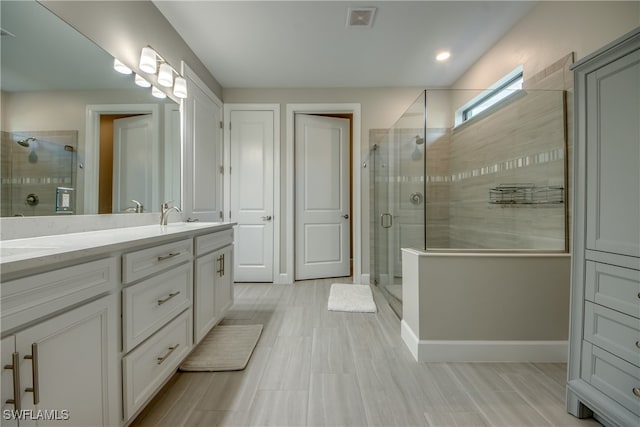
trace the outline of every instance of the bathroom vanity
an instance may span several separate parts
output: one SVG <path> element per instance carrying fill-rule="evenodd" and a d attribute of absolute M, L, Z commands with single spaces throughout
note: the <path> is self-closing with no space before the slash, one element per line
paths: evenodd
<path fill-rule="evenodd" d="M 2 241 L 2 286 L 0 298 L 2 341 L 2 395 L 3 425 L 17 425 L 11 411 L 18 411 L 24 419 L 40 416 L 69 421 L 69 425 L 117 426 L 129 423 L 168 379 L 200 339 L 221 320 L 233 302 L 232 271 L 233 223 L 174 223 L 167 226 L 153 225 Z"/>

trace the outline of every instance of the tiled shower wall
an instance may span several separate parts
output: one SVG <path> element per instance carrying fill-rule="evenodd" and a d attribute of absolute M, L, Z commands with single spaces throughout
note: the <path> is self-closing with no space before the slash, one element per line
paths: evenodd
<path fill-rule="evenodd" d="M 452 131 L 450 149 L 450 247 L 464 249 L 528 249 L 565 250 L 565 203 L 517 204 L 489 204 L 489 190 L 503 184 L 531 184 L 537 188 L 557 185 L 565 187 L 565 132 L 564 91 L 529 91 L 522 96 L 496 111 Z"/>
<path fill-rule="evenodd" d="M 76 160 L 78 140 L 78 131 L 47 131 L 7 132 L 1 131 L 1 155 L 2 159 L 1 182 L 1 192 L 2 196 L 0 209 L 2 217 L 13 216 L 35 216 L 56 215 L 56 191 L 57 187 L 74 188 L 76 180 Z M 16 142 L 30 137 L 37 139 L 30 142 L 30 146 L 25 148 Z M 31 206 L 26 202 L 28 195 L 35 195 L 38 199 L 37 205 Z M 75 194 L 71 193 L 71 206 L 73 212 L 75 204 Z"/>

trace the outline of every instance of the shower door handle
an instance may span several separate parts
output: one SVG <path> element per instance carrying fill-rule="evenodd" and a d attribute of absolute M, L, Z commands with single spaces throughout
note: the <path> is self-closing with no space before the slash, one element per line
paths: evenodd
<path fill-rule="evenodd" d="M 391 228 L 393 223 L 393 216 L 389 213 L 383 213 L 380 218 L 382 228 Z M 386 221 L 385 222 L 385 217 L 388 220 Z"/>

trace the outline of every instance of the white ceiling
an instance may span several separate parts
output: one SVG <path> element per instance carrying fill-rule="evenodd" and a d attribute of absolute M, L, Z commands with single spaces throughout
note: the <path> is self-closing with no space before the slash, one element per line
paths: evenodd
<path fill-rule="evenodd" d="M 155 4 L 222 86 L 228 88 L 343 87 L 396 87 L 400 86 L 445 87 L 455 82 L 477 59 L 531 9 L 533 1 L 376 1 L 372 2 L 350 1 L 206 1 L 154 0 Z M 373 28 L 346 28 L 348 7 L 377 7 Z M 437 63 L 434 57 L 439 50 L 451 50 L 452 57 L 445 63 Z"/>

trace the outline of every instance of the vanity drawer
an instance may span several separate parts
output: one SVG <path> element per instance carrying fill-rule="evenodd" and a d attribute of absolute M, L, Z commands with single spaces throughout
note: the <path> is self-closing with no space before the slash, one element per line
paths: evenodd
<path fill-rule="evenodd" d="M 123 343 L 125 352 L 129 351 L 150 336 L 176 315 L 192 305 L 193 263 L 186 263 L 159 275 L 152 277 L 134 285 L 123 289 L 122 323 L 123 327 Z"/>
<path fill-rule="evenodd" d="M 125 254 L 122 259 L 123 265 L 123 284 L 130 283 L 161 271 L 169 267 L 177 265 L 192 259 L 192 239 L 185 239 L 180 241 L 165 244 Z"/>
<path fill-rule="evenodd" d="M 640 319 L 640 271 L 591 261 L 586 261 L 586 270 L 585 298 L 590 301 L 635 317 Z"/>
<path fill-rule="evenodd" d="M 2 290 L 0 298 L 0 307 L 2 331 L 7 331 L 72 306 L 76 304 L 94 297 L 117 289 L 118 281 L 118 258 L 112 257 L 64 268 L 2 283 Z"/>
<path fill-rule="evenodd" d="M 594 346 L 587 341 L 583 341 L 582 366 L 582 378 L 599 390 L 635 414 L 640 416 L 640 368 L 629 363 L 596 346 Z"/>
<path fill-rule="evenodd" d="M 640 319 L 634 318 L 589 302 L 585 302 L 585 317 L 584 336 L 586 340 L 637 366 L 640 366 Z"/>
<path fill-rule="evenodd" d="M 132 417 L 138 409 L 142 407 L 158 388 L 173 372 L 191 350 L 192 323 L 191 319 L 192 313 L 190 309 L 185 311 L 164 327 L 160 331 L 134 351 L 123 358 L 123 398 L 125 422 Z"/>
<path fill-rule="evenodd" d="M 216 232 L 196 237 L 195 242 L 196 251 L 195 249 L 196 256 L 200 256 L 218 249 L 233 243 L 233 229 Z"/>

